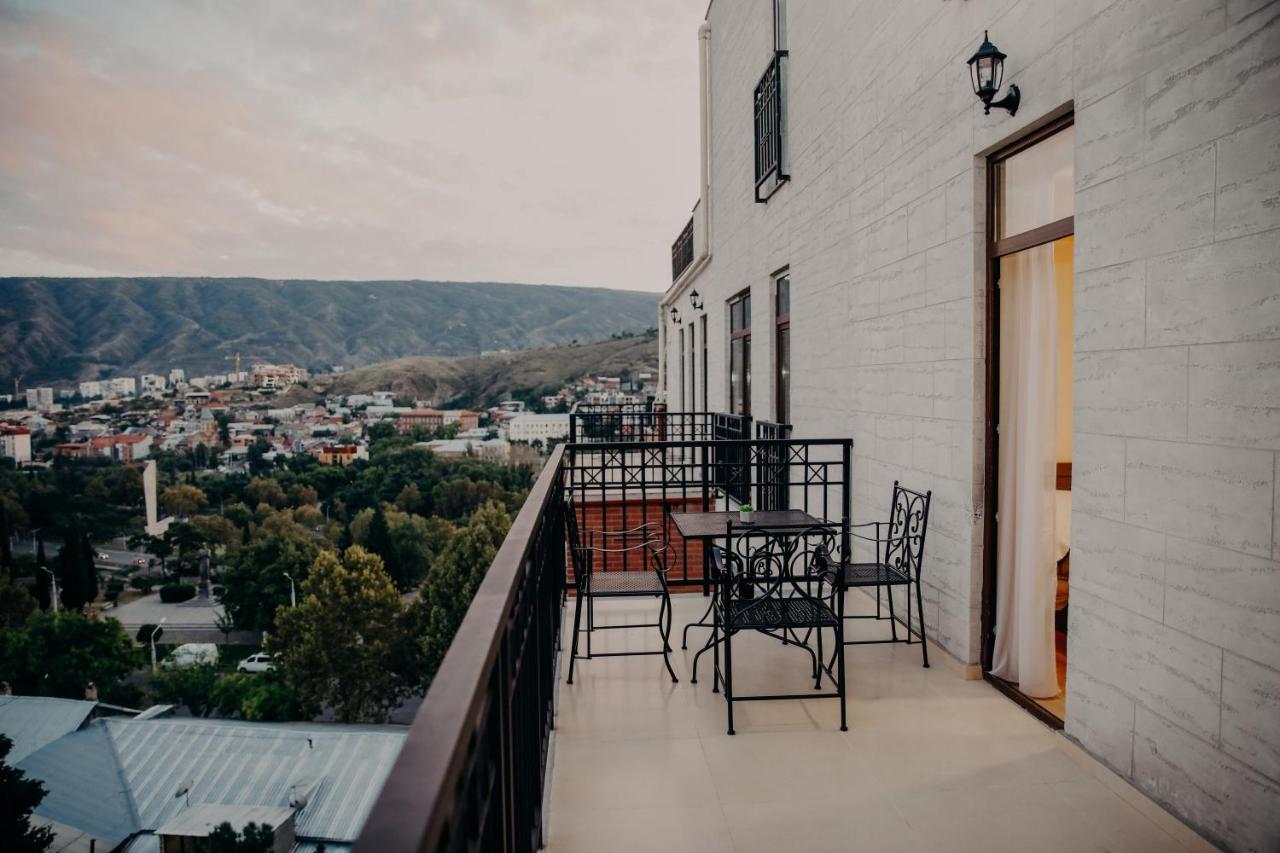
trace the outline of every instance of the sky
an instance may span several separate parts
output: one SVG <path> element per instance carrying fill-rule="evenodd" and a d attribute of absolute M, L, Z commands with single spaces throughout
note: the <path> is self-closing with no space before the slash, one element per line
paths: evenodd
<path fill-rule="evenodd" d="M 0 0 L 0 275 L 161 275 L 341 279 L 411 279 L 532 282 L 662 291 L 670 282 L 669 248 L 688 218 L 698 190 L 698 29 L 707 0 L 496 0 L 169 2 Z"/>

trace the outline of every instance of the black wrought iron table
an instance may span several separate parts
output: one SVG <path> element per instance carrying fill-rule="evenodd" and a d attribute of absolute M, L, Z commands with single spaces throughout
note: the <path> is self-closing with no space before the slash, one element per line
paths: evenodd
<path fill-rule="evenodd" d="M 738 528 L 762 535 L 773 533 L 792 532 L 810 525 L 822 524 L 821 520 L 802 510 L 777 510 L 753 511 L 751 522 L 742 522 L 738 511 L 706 511 L 672 512 L 669 519 L 683 538 L 699 541 L 703 544 L 703 568 L 704 588 L 708 588 L 711 582 L 709 570 L 709 549 L 715 540 L 725 538 L 727 525 L 731 522 Z M 713 606 L 712 602 L 699 620 L 687 624 L 682 631 L 682 649 L 687 650 L 687 631 L 692 627 L 712 627 L 709 617 Z"/>

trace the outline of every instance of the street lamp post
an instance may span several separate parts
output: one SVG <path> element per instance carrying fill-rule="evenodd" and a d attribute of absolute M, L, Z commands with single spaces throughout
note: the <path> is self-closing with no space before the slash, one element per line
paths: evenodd
<path fill-rule="evenodd" d="M 51 570 L 44 566 L 38 566 L 41 570 L 49 574 L 51 581 L 51 606 L 52 612 L 56 615 L 59 611 L 57 582 L 55 573 Z"/>
<path fill-rule="evenodd" d="M 290 591 L 291 607 L 296 607 L 296 593 L 294 580 L 289 573 L 283 573 L 284 577 L 288 579 L 290 583 Z"/>
<path fill-rule="evenodd" d="M 155 642 L 156 636 L 161 630 L 163 624 L 167 621 L 167 617 L 162 617 L 161 621 L 154 628 L 149 637 L 150 649 L 151 667 L 153 674 L 157 672 L 157 666 Z"/>

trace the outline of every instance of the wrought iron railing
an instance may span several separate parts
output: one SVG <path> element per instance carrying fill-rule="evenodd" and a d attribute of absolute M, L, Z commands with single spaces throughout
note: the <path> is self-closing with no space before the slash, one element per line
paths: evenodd
<path fill-rule="evenodd" d="M 669 412 L 662 409 L 636 408 L 596 408 L 578 407 L 570 414 L 570 443 L 635 442 L 685 442 L 715 440 L 737 440 L 749 438 L 751 434 L 751 417 L 743 415 L 708 412 Z"/>
<path fill-rule="evenodd" d="M 531 853 L 543 845 L 547 771 L 553 722 L 557 650 L 567 569 L 565 511 L 581 512 L 580 525 L 596 507 L 612 530 L 651 521 L 666 523 L 676 503 L 646 499 L 665 495 L 689 497 L 684 508 L 725 506 L 723 490 L 744 488 L 760 508 L 770 508 L 770 495 L 783 490 L 794 507 L 849 529 L 851 440 L 748 439 L 673 442 L 621 442 L 561 445 L 553 451 L 487 572 L 416 715 L 404 745 L 355 844 L 354 853 L 440 853 L 444 851 L 493 851 Z M 697 583 L 701 579 L 688 573 L 672 583 Z M 689 555 L 694 564 L 705 556 L 699 547 Z M 614 501 L 620 516 L 606 518 Z M 637 496 L 639 512 L 626 515 Z"/>
<path fill-rule="evenodd" d="M 707 584 L 701 550 L 676 536 L 668 518 L 672 512 L 727 509 L 745 502 L 760 510 L 800 509 L 822 520 L 840 520 L 850 511 L 850 439 L 739 439 L 727 440 L 583 443 L 566 445 L 563 472 L 565 497 L 573 504 L 581 530 L 605 529 L 625 530 L 648 524 L 654 532 L 661 532 L 671 544 L 668 581 L 672 586 Z M 619 569 L 633 568 L 624 560 L 619 561 Z"/>
<path fill-rule="evenodd" d="M 775 186 L 790 179 L 785 166 L 785 139 L 784 60 L 786 56 L 786 51 L 776 51 L 754 91 L 755 201 L 766 202 L 771 191 L 762 194 L 762 188 L 771 180 Z"/>
<path fill-rule="evenodd" d="M 536 851 L 542 844 L 546 770 L 553 717 L 554 677 L 565 575 L 565 548 L 563 482 L 560 472 L 564 450 L 558 447 L 551 455 L 484 578 L 415 717 L 404 746 L 355 845 L 355 853 L 408 853 L 412 851 Z"/>
<path fill-rule="evenodd" d="M 694 259 L 694 220 L 692 216 L 672 246 L 672 282 L 678 280 L 680 276 L 692 263 Z"/>

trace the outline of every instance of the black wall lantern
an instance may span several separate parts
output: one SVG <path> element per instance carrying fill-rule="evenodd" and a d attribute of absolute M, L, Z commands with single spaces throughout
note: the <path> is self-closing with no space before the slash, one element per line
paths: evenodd
<path fill-rule="evenodd" d="M 673 324 L 680 324 L 680 315 L 678 309 L 672 306 L 670 313 L 670 317 Z"/>
<path fill-rule="evenodd" d="M 704 306 L 700 294 L 695 289 L 690 294 L 690 303 L 695 310 L 700 310 Z"/>
<path fill-rule="evenodd" d="M 984 31 L 984 40 L 974 55 L 968 61 L 974 93 L 984 102 L 984 114 L 989 114 L 993 107 L 1008 109 L 1011 115 L 1015 115 L 1020 101 L 1020 92 L 1017 85 L 1011 84 L 1005 97 L 998 101 L 992 101 L 1000 89 L 1003 73 L 1003 65 L 1006 55 L 997 49 L 989 40 L 987 31 Z"/>

